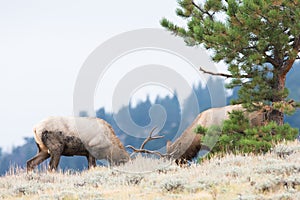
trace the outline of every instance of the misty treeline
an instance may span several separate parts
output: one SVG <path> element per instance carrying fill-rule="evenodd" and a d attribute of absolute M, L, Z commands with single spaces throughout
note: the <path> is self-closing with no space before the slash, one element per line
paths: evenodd
<path fill-rule="evenodd" d="M 165 136 L 165 137 L 154 142 L 149 142 L 146 147 L 148 149 L 160 149 L 164 150 L 167 140 L 175 140 L 174 136 L 178 131 L 180 133 L 189 126 L 199 113 L 196 110 L 191 102 L 194 94 L 196 95 L 200 112 L 211 107 L 211 99 L 210 92 L 207 87 L 203 87 L 199 84 L 193 88 L 190 96 L 183 102 L 179 102 L 176 93 L 173 97 L 167 96 L 163 98 L 158 96 L 154 102 L 150 101 L 149 97 L 144 101 L 138 102 L 135 107 L 130 106 L 124 107 L 118 111 L 121 114 L 129 109 L 132 120 L 138 125 L 143 127 L 148 125 L 151 120 L 149 114 L 149 109 L 155 104 L 159 104 L 165 109 L 167 116 L 164 126 L 159 134 Z M 14 147 L 10 153 L 5 152 L 4 153 L 0 147 L 0 175 L 4 175 L 8 171 L 16 166 L 24 168 L 27 160 L 35 155 L 37 151 L 37 148 L 33 137 L 27 137 L 23 139 L 25 142 L 23 146 Z M 135 137 L 123 132 L 118 126 L 111 113 L 106 111 L 104 107 L 96 111 L 96 115 L 110 123 L 118 136 L 125 146 L 130 144 L 138 148 L 145 139 L 139 135 L 141 133 L 134 133 Z M 295 66 L 288 75 L 287 82 L 287 87 L 290 91 L 290 98 L 299 101 L 300 99 L 300 91 L 299 87 L 300 83 L 300 70 L 296 70 Z M 69 169 L 76 170 L 82 170 L 87 168 L 87 162 L 85 157 L 76 156 L 74 157 L 65 157 L 63 156 L 59 165 L 60 169 L 65 170 Z M 300 128 L 300 111 L 296 111 L 294 115 L 285 117 L 285 121 L 289 123 L 293 127 Z M 210 86 L 219 86 L 217 88 L 221 88 L 224 84 L 223 79 L 217 78 L 212 78 L 208 80 Z M 230 99 L 234 99 L 237 95 L 237 88 L 230 97 L 227 97 L 227 103 L 230 104 Z M 86 112 L 83 111 L 77 115 L 85 116 Z M 42 164 L 42 168 L 47 166 L 47 162 Z M 182 112 L 185 112 L 184 118 L 182 120 Z M 182 124 L 181 130 L 179 130 L 179 124 Z M 182 111 L 180 107 L 180 103 L 182 103 Z M 103 164 L 99 160 L 97 164 Z"/>

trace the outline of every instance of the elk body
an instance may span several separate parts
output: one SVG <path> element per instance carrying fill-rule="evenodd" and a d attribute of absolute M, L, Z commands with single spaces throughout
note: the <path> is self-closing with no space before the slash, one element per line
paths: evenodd
<path fill-rule="evenodd" d="M 42 162 L 50 157 L 49 169 L 54 171 L 57 167 L 61 156 L 72 156 L 77 155 L 82 156 L 86 156 L 88 161 L 88 168 L 96 166 L 95 158 L 98 159 L 106 159 L 113 165 L 129 161 L 129 155 L 120 141 L 115 134 L 111 126 L 105 121 L 99 118 L 77 117 L 49 117 L 34 126 L 34 136 L 38 149 L 37 155 L 31 159 L 27 161 L 27 171 L 33 170 L 33 169 Z"/>
<path fill-rule="evenodd" d="M 209 150 L 208 147 L 201 147 L 201 135 L 194 132 L 195 128 L 199 125 L 207 128 L 213 125 L 220 125 L 225 120 L 229 118 L 229 112 L 236 110 L 241 110 L 246 111 L 241 105 L 230 105 L 224 107 L 216 108 L 212 108 L 202 112 L 196 118 L 193 122 L 183 133 L 183 134 L 172 143 L 168 140 L 167 147 L 167 154 L 172 155 L 173 159 L 178 163 L 185 160 L 192 160 L 197 155 L 201 148 L 205 150 Z M 249 119 L 251 125 L 260 125 L 264 122 L 265 118 L 265 113 L 262 111 L 257 111 L 250 113 L 246 113 L 246 115 Z"/>

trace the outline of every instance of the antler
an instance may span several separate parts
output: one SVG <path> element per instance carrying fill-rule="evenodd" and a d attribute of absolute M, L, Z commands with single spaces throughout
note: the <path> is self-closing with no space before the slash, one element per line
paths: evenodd
<path fill-rule="evenodd" d="M 153 133 L 157 127 L 153 127 L 148 136 L 144 141 L 140 147 L 140 149 L 144 149 L 144 147 L 146 144 L 147 143 L 152 140 L 163 138 L 165 136 L 159 136 L 161 135 L 156 136 L 152 136 Z"/>
<path fill-rule="evenodd" d="M 131 149 L 135 152 L 132 153 L 142 153 L 155 154 L 161 157 L 167 157 L 171 155 L 168 154 L 163 154 L 158 151 L 155 151 L 144 149 L 144 147 L 148 142 L 152 140 L 159 139 L 163 138 L 164 136 L 159 135 L 155 136 L 152 136 L 153 133 L 157 127 L 154 127 L 150 132 L 147 138 L 146 138 L 142 144 L 139 149 L 136 148 L 131 145 L 127 145 L 126 147 Z"/>

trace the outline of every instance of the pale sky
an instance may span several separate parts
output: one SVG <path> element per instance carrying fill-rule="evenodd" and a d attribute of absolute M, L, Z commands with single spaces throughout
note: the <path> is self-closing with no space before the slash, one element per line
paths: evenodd
<path fill-rule="evenodd" d="M 72 103 L 74 83 L 78 72 L 82 64 L 89 54 L 100 44 L 111 37 L 126 31 L 143 28 L 160 28 L 159 21 L 163 16 L 175 17 L 176 0 L 153 0 L 107 1 L 91 0 L 87 1 L 79 0 L 53 0 L 49 1 L 31 0 L 0 0 L 0 81 L 1 99 L 0 104 L 1 132 L 0 147 L 7 151 L 13 145 L 20 145 L 24 136 L 32 136 L 32 126 L 43 118 L 52 115 L 72 115 Z"/>
<path fill-rule="evenodd" d="M 142 0 L 119 1 L 81 0 L 53 0 L 49 1 L 33 0 L 0 0 L 0 86 L 1 94 L 0 109 L 1 131 L 0 146 L 5 151 L 10 150 L 12 146 L 22 145 L 23 137 L 33 137 L 32 126 L 39 121 L 48 116 L 56 115 L 67 116 L 73 114 L 73 94 L 74 84 L 79 70 L 85 60 L 92 51 L 103 42 L 115 35 L 136 29 L 147 28 L 161 28 L 159 22 L 163 16 L 175 21 L 180 22 L 175 13 L 178 1 L 172 0 L 154 0 L 150 1 Z"/>

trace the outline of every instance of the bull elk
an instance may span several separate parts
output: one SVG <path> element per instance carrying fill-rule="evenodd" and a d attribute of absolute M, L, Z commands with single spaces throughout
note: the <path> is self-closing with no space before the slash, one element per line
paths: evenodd
<path fill-rule="evenodd" d="M 220 125 L 225 120 L 229 118 L 229 112 L 232 112 L 234 110 L 239 110 L 246 111 L 241 105 L 230 105 L 225 107 L 213 108 L 209 109 L 200 113 L 189 127 L 183 132 L 181 136 L 176 139 L 173 143 L 170 141 L 167 142 L 167 154 L 172 154 L 172 158 L 176 160 L 176 163 L 180 163 L 185 160 L 191 160 L 196 157 L 201 148 L 204 150 L 211 150 L 207 147 L 201 145 L 201 135 L 194 132 L 195 128 L 200 125 L 207 128 L 213 125 Z M 265 111 L 254 111 L 256 112 L 249 113 L 245 112 L 246 116 L 248 117 L 251 125 L 262 125 L 265 120 Z"/>
<path fill-rule="evenodd" d="M 95 167 L 96 165 L 96 159 L 107 159 L 111 165 L 117 165 L 129 161 L 130 157 L 122 144 L 115 134 L 111 126 L 105 121 L 99 118 L 77 117 L 49 117 L 34 126 L 34 136 L 38 149 L 37 155 L 27 161 L 27 171 L 31 171 L 38 165 L 50 157 L 49 170 L 56 170 L 58 166 L 61 156 L 72 156 L 77 155 L 82 156 L 86 156 L 88 161 L 88 168 Z M 154 128 L 150 131 L 149 135 L 138 149 L 130 145 L 126 147 L 131 149 L 136 153 L 142 153 L 155 154 L 161 157 L 166 156 L 157 151 L 152 151 L 143 148 L 149 141 L 162 138 L 164 136 L 153 136 Z"/>
<path fill-rule="evenodd" d="M 55 170 L 59 163 L 61 155 L 70 156 L 78 155 L 87 157 L 89 168 L 96 166 L 95 156 L 98 159 L 107 159 L 112 165 L 116 165 L 129 161 L 129 155 L 120 141 L 115 134 L 111 126 L 105 121 L 99 118 L 77 117 L 49 117 L 34 126 L 34 136 L 38 149 L 37 155 L 31 159 L 27 161 L 27 171 L 31 171 L 42 162 L 50 157 L 49 170 Z"/>

